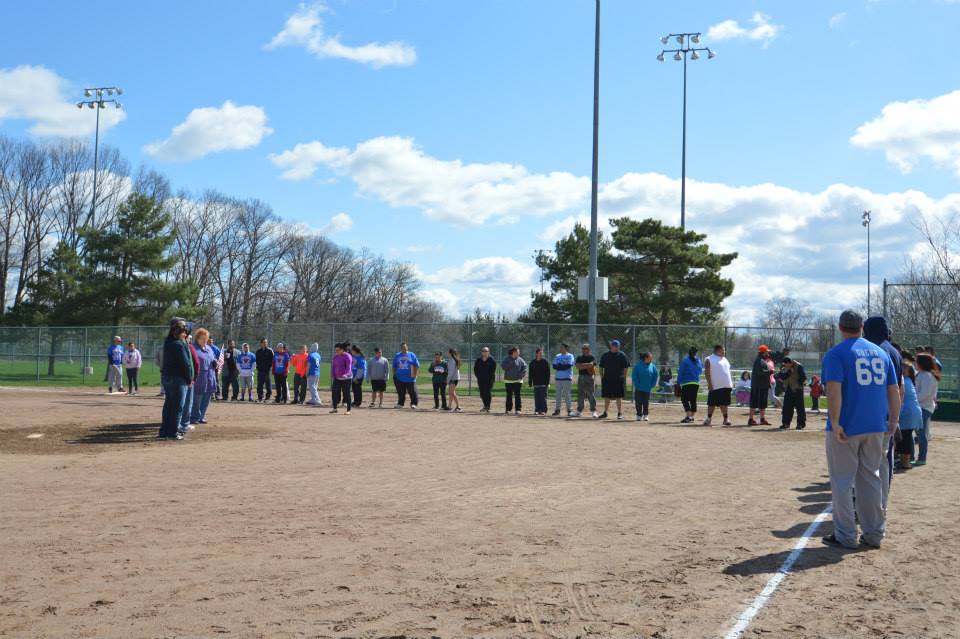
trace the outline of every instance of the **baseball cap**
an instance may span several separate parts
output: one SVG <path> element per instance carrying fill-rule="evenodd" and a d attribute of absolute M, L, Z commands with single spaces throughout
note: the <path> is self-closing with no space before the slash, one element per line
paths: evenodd
<path fill-rule="evenodd" d="M 758 347 L 758 352 L 761 353 L 765 353 L 769 352 L 769 349 L 767 345 L 763 344 Z"/>
<path fill-rule="evenodd" d="M 618 347 L 622 344 L 621 343 L 619 340 L 615 339 L 611 341 L 611 346 L 614 346 Z"/>
<path fill-rule="evenodd" d="M 862 328 L 864 323 L 863 317 L 857 312 L 848 308 L 842 312 L 839 319 L 839 324 L 840 328 L 850 330 L 857 330 Z"/>
<path fill-rule="evenodd" d="M 587 343 L 584 343 L 581 348 L 584 349 L 589 349 L 590 347 L 591 346 Z"/>
<path fill-rule="evenodd" d="M 114 336 L 113 341 L 122 341 L 122 338 L 119 336 Z"/>

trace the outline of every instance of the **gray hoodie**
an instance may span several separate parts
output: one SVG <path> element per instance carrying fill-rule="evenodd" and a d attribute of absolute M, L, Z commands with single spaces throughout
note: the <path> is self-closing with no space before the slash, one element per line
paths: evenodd
<path fill-rule="evenodd" d="M 371 380 L 380 381 L 388 381 L 390 365 L 389 361 L 381 355 L 379 358 L 374 357 L 369 359 L 367 363 L 368 378 Z"/>
<path fill-rule="evenodd" d="M 516 358 L 508 356 L 501 364 L 504 374 L 504 382 L 521 382 L 525 376 L 527 371 L 527 365 L 521 356 Z"/>

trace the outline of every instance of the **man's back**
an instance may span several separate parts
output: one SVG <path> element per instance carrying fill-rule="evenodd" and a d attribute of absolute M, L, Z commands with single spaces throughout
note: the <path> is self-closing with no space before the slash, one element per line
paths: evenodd
<path fill-rule="evenodd" d="M 887 432 L 887 385 L 897 385 L 897 376 L 890 358 L 883 349 L 867 340 L 857 337 L 844 340 L 825 355 L 823 362 L 823 382 L 840 382 L 842 389 L 842 399 L 840 422 L 847 436 Z M 832 422 L 828 416 L 827 430 L 832 431 Z"/>

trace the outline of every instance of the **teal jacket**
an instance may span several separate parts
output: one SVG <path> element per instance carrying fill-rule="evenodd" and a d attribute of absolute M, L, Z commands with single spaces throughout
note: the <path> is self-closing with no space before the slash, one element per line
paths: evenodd
<path fill-rule="evenodd" d="M 657 367 L 652 361 L 648 364 L 641 360 L 636 363 L 632 370 L 632 382 L 635 391 L 650 392 L 656 385 L 658 380 L 659 374 Z"/>

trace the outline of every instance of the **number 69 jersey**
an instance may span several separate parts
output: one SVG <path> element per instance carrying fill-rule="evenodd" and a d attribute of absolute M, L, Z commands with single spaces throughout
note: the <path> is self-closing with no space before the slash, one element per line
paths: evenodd
<path fill-rule="evenodd" d="M 887 387 L 898 385 L 897 375 L 890 357 L 878 346 L 862 338 L 848 338 L 825 354 L 822 367 L 822 378 L 825 386 L 828 382 L 839 382 L 842 386 L 842 400 L 840 423 L 848 436 L 887 431 L 888 404 L 887 399 Z M 832 425 L 828 416 L 827 431 L 832 431 Z"/>

